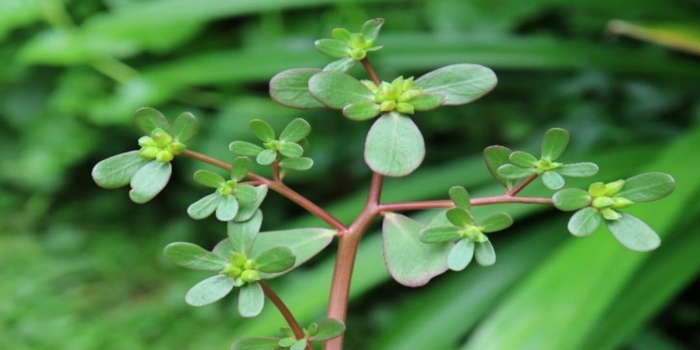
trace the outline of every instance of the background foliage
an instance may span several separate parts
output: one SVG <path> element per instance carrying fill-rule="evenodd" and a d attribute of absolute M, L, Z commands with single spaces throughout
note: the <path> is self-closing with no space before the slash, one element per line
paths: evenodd
<path fill-rule="evenodd" d="M 585 239 L 573 239 L 565 230 L 565 215 L 531 205 L 474 209 L 512 212 L 517 224 L 493 237 L 499 260 L 492 268 L 475 267 L 437 278 L 424 289 L 407 289 L 391 281 L 383 266 L 378 235 L 369 233 L 362 247 L 353 284 L 348 349 L 699 349 L 700 301 L 696 296 L 700 263 L 698 151 L 700 147 L 700 63 L 697 57 L 700 5 L 696 0 L 646 1 L 470 0 L 399 1 L 319 0 L 198 1 L 194 0 L 5 0 L 0 3 L 0 186 L 0 322 L 3 326 L 3 349 L 226 349 L 239 336 L 276 335 L 282 319 L 268 306 L 259 320 L 243 323 L 229 301 L 195 309 L 182 302 L 185 293 L 203 274 L 181 270 L 163 260 L 162 247 L 178 239 L 210 247 L 225 235 L 223 225 L 212 218 L 196 223 L 186 218 L 185 208 L 208 191 L 195 185 L 190 174 L 201 166 L 189 161 L 175 161 L 174 183 L 152 202 L 141 206 L 129 202 L 126 191 L 103 191 L 90 180 L 90 168 L 100 159 L 135 148 L 138 133 L 132 126 L 132 113 L 141 106 L 157 107 L 172 117 L 187 109 L 199 117 L 203 128 L 191 148 L 229 160 L 228 143 L 234 139 L 254 140 L 247 127 L 249 119 L 265 119 L 278 129 L 297 116 L 310 120 L 313 170 L 287 177 L 293 186 L 347 222 L 359 211 L 370 174 L 361 158 L 367 124 L 348 121 L 336 111 L 298 111 L 275 105 L 267 95 L 267 82 L 276 72 L 293 67 L 320 67 L 330 61 L 313 50 L 313 39 L 327 37 L 334 27 L 358 28 L 367 18 L 386 18 L 378 44 L 386 47 L 371 58 L 383 80 L 422 74 L 441 65 L 465 62 L 482 64 L 496 70 L 500 84 L 486 97 L 468 106 L 443 108 L 416 119 L 429 145 L 424 168 L 407 178 L 387 181 L 385 200 L 445 199 L 449 185 L 465 185 L 474 196 L 498 191 L 480 159 L 480 150 L 493 143 L 535 150 L 543 131 L 553 126 L 572 130 L 571 161 L 592 160 L 601 165 L 600 181 L 613 181 L 641 171 L 666 171 L 675 177 L 679 186 L 672 196 L 634 211 L 663 236 L 662 248 L 646 255 L 627 251 L 602 232 Z M 275 283 L 282 296 L 304 323 L 320 319 L 326 302 L 332 261 L 328 253 Z M 265 230 L 301 226 L 314 219 L 273 194 L 265 204 Z M 632 36 L 652 43 L 616 36 L 610 32 Z M 324 182 L 309 181 L 323 175 Z"/>

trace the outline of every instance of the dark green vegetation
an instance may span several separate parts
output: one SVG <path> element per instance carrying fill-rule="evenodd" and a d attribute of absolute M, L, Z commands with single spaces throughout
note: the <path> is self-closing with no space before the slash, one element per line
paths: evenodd
<path fill-rule="evenodd" d="M 697 298 L 679 297 L 684 289 L 688 295 L 700 265 L 698 221 L 698 176 L 700 63 L 697 58 L 649 44 L 615 38 L 603 32 L 610 19 L 688 24 L 700 15 L 700 4 L 679 0 L 671 2 L 595 1 L 574 5 L 564 1 L 450 1 L 353 3 L 349 1 L 206 1 L 67 1 L 65 13 L 58 1 L 3 1 L 1 10 L 0 123 L 1 234 L 0 239 L 0 318 L 8 349 L 226 349 L 238 336 L 276 335 L 283 322 L 273 308 L 267 306 L 262 317 L 245 323 L 236 314 L 234 301 L 196 309 L 182 303 L 185 291 L 205 275 L 176 268 L 161 257 L 162 248 L 172 241 L 191 241 L 208 248 L 221 239 L 221 224 L 212 218 L 195 224 L 185 216 L 186 207 L 208 193 L 190 178 L 199 165 L 181 158 L 174 162 L 173 186 L 147 204 L 138 207 L 126 199 L 126 190 L 99 191 L 90 178 L 90 169 L 99 160 L 134 148 L 133 112 L 140 106 L 155 106 L 172 117 L 187 109 L 199 117 L 203 128 L 190 148 L 230 160 L 226 147 L 232 139 L 254 140 L 247 127 L 249 119 L 267 119 L 277 131 L 297 116 L 306 118 L 314 128 L 310 138 L 314 168 L 288 176 L 288 184 L 328 207 L 341 221 L 354 217 L 363 202 L 369 174 L 361 158 L 367 124 L 354 123 L 331 111 L 299 111 L 276 106 L 267 95 L 267 82 L 276 72 L 293 67 L 320 67 L 331 61 L 312 51 L 312 43 L 338 26 L 356 28 L 368 18 L 383 17 L 386 21 L 379 44 L 392 49 L 378 52 L 373 62 L 384 79 L 422 74 L 441 65 L 468 62 L 492 67 L 500 83 L 488 96 L 468 106 L 444 108 L 417 119 L 428 145 L 424 168 L 404 179 L 387 181 L 386 201 L 442 198 L 451 184 L 466 186 L 474 196 L 500 192 L 479 157 L 483 147 L 496 143 L 537 152 L 540 136 L 551 127 L 565 127 L 573 134 L 568 157 L 595 161 L 602 168 L 597 178 L 609 182 L 647 171 L 663 171 L 675 176 L 678 188 L 672 197 L 632 209 L 662 236 L 661 248 L 645 255 L 624 250 L 610 235 L 598 233 L 587 239 L 573 239 L 566 230 L 566 215 L 534 206 L 507 207 L 517 225 L 491 237 L 498 248 L 498 263 L 486 269 L 476 266 L 435 279 L 425 288 L 413 290 L 395 284 L 384 269 L 377 234 L 368 235 L 358 258 L 347 337 L 349 349 L 451 349 L 467 344 L 473 349 L 654 349 L 697 348 L 700 343 L 681 330 L 697 328 L 700 308 Z M 275 282 L 275 287 L 304 325 L 323 316 L 332 261 L 322 257 Z M 272 194 L 265 203 L 266 230 L 322 225 Z M 482 216 L 505 208 L 473 208 Z M 321 175 L 329 177 L 322 183 L 307 181 Z M 535 186 L 526 193 L 545 192 Z"/>

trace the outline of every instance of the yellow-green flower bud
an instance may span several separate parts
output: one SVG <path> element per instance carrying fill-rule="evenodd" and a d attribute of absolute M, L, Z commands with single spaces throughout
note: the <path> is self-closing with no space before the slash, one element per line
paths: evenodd
<path fill-rule="evenodd" d="M 619 181 L 611 182 L 605 185 L 605 196 L 611 196 L 619 192 L 623 187 L 626 181 L 622 180 L 617 180 Z"/>
<path fill-rule="evenodd" d="M 139 138 L 138 141 L 139 146 L 144 147 L 153 147 L 157 146 L 156 142 L 149 136 L 143 136 Z"/>
<path fill-rule="evenodd" d="M 244 268 L 248 270 L 252 270 L 256 268 L 257 267 L 255 261 L 251 259 L 247 259 L 244 265 Z"/>
<path fill-rule="evenodd" d="M 167 150 L 159 150 L 156 155 L 156 159 L 158 162 L 167 163 L 173 160 L 174 156 L 173 153 Z"/>
<path fill-rule="evenodd" d="M 407 114 L 414 114 L 414 107 L 410 103 L 402 102 L 398 102 L 400 103 L 396 104 L 396 111 Z"/>
<path fill-rule="evenodd" d="M 236 253 L 231 254 L 230 259 L 230 260 L 233 265 L 238 267 L 243 268 L 246 261 L 246 259 L 245 255 L 236 252 Z"/>
<path fill-rule="evenodd" d="M 410 78 L 403 80 L 402 87 L 400 88 L 404 91 L 407 91 L 412 89 L 413 87 L 413 77 L 410 77 Z"/>
<path fill-rule="evenodd" d="M 613 197 L 614 203 L 611 208 L 618 209 L 625 208 L 630 206 L 635 203 L 634 202 L 626 198 L 622 197 Z"/>
<path fill-rule="evenodd" d="M 592 207 L 600 209 L 604 208 L 608 208 L 615 204 L 615 202 L 612 198 L 603 196 L 604 197 L 595 197 L 592 202 Z"/>
<path fill-rule="evenodd" d="M 251 283 L 256 282 L 260 280 L 260 276 L 258 271 L 254 270 L 245 270 L 241 275 L 241 279 L 246 282 Z"/>
<path fill-rule="evenodd" d="M 165 147 L 172 153 L 176 155 L 182 153 L 186 148 L 185 144 L 182 143 L 177 141 L 175 141 L 171 143 Z"/>
<path fill-rule="evenodd" d="M 159 146 L 164 147 L 173 141 L 173 138 L 168 133 L 158 127 L 151 132 L 151 136 L 153 139 Z"/>
<path fill-rule="evenodd" d="M 361 83 L 371 91 L 376 94 L 377 93 L 379 89 L 377 85 L 373 82 L 369 80 L 361 80 Z"/>
<path fill-rule="evenodd" d="M 139 150 L 139 155 L 144 158 L 148 159 L 152 159 L 156 158 L 157 153 L 158 155 L 159 149 L 156 147 L 144 147 Z"/>
<path fill-rule="evenodd" d="M 366 51 L 362 49 L 352 49 L 350 52 L 350 56 L 353 60 L 358 61 L 359 61 L 365 58 L 366 56 Z"/>
<path fill-rule="evenodd" d="M 607 189 L 604 183 L 600 182 L 596 182 L 596 183 L 591 184 L 588 191 L 591 196 L 595 197 L 604 196 Z"/>
<path fill-rule="evenodd" d="M 610 208 L 607 208 L 600 211 L 603 216 L 606 220 L 618 220 L 620 217 L 621 219 L 621 214 Z"/>
<path fill-rule="evenodd" d="M 230 265 L 222 272 L 226 275 L 232 278 L 237 278 L 242 275 L 243 270 L 239 267 L 232 265 Z"/>
<path fill-rule="evenodd" d="M 422 94 L 424 94 L 423 93 L 422 89 L 418 88 L 419 89 L 414 89 L 406 90 L 401 94 L 398 100 L 401 102 L 408 102 L 414 98 Z"/>
<path fill-rule="evenodd" d="M 383 112 L 387 112 L 392 111 L 396 108 L 396 102 L 392 100 L 388 100 L 388 101 L 381 102 L 380 106 L 380 110 Z"/>

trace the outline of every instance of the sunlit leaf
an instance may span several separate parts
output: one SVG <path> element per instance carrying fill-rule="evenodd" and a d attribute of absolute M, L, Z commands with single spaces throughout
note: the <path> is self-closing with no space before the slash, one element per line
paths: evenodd
<path fill-rule="evenodd" d="M 474 253 L 475 259 L 480 265 L 485 266 L 489 266 L 493 265 L 496 261 L 496 254 L 491 242 L 487 240 L 487 241 L 483 242 L 479 242 L 475 243 L 475 251 Z"/>
<path fill-rule="evenodd" d="M 315 98 L 331 108 L 340 109 L 357 102 L 374 100 L 374 94 L 364 85 L 358 80 L 351 76 L 341 72 L 333 71 L 324 71 L 313 76 L 309 81 L 309 90 Z"/>
<path fill-rule="evenodd" d="M 193 177 L 195 181 L 201 185 L 211 188 L 218 188 L 224 185 L 226 181 L 222 176 L 218 174 L 208 170 L 199 170 L 194 173 Z"/>
<path fill-rule="evenodd" d="M 254 157 L 259 156 L 257 155 L 265 149 L 257 145 L 244 141 L 235 141 L 229 144 L 229 149 L 232 153 L 243 156 L 249 156 Z"/>
<path fill-rule="evenodd" d="M 299 157 L 297 158 L 288 158 L 284 159 L 279 163 L 280 167 L 287 169 L 296 170 L 306 170 L 310 169 L 313 165 L 313 161 L 311 158 L 303 157 Z"/>
<path fill-rule="evenodd" d="M 258 119 L 250 120 L 250 128 L 254 135 L 264 142 L 271 141 L 275 139 L 275 133 L 271 126 L 266 122 L 262 120 Z"/>
<path fill-rule="evenodd" d="M 252 164 L 249 158 L 245 157 L 236 157 L 232 163 L 231 175 L 231 179 L 238 181 L 244 179 L 248 172 Z"/>
<path fill-rule="evenodd" d="M 456 271 L 460 271 L 465 269 L 469 264 L 472 260 L 474 256 L 475 247 L 475 243 L 468 239 L 462 239 L 455 244 L 452 248 L 448 256 L 447 261 L 447 265 L 450 270 Z"/>
<path fill-rule="evenodd" d="M 513 224 L 513 219 L 507 214 L 502 212 L 498 212 L 491 215 L 482 220 L 481 221 L 479 226 L 482 228 L 482 232 L 486 233 L 500 231 L 505 229 L 509 227 Z"/>
<path fill-rule="evenodd" d="M 375 41 L 378 36 L 379 32 L 381 28 L 384 23 L 384 19 L 380 18 L 377 18 L 366 21 L 363 25 L 361 29 L 361 33 L 364 39 L 370 41 Z"/>
<path fill-rule="evenodd" d="M 555 193 L 552 199 L 554 204 L 557 209 L 564 211 L 571 211 L 580 209 L 590 204 L 591 198 L 587 191 L 580 189 L 572 188 L 568 188 L 559 191 Z"/>
<path fill-rule="evenodd" d="M 515 151 L 510 154 L 509 159 L 511 162 L 517 166 L 525 168 L 530 168 L 535 166 L 537 162 L 537 158 L 529 153 L 522 151 Z"/>
<path fill-rule="evenodd" d="M 303 153 L 304 152 L 303 148 L 299 144 L 292 142 L 285 142 L 281 144 L 279 151 L 282 155 L 292 158 L 300 157 Z"/>
<path fill-rule="evenodd" d="M 298 142 L 307 137 L 311 130 L 310 124 L 305 120 L 300 118 L 296 118 L 289 123 L 284 129 L 280 135 L 279 140 L 281 141 L 294 142 Z"/>
<path fill-rule="evenodd" d="M 598 229 L 603 219 L 599 211 L 591 207 L 586 207 L 575 212 L 570 219 L 567 227 L 570 233 L 575 236 L 582 237 L 590 235 Z"/>
<path fill-rule="evenodd" d="M 499 176 L 509 179 L 517 179 L 526 177 L 532 175 L 537 171 L 533 168 L 524 168 L 511 164 L 505 164 L 496 169 Z"/>
<path fill-rule="evenodd" d="M 183 112 L 176 118 L 174 122 L 172 127 L 173 131 L 173 137 L 179 141 L 184 143 L 192 139 L 197 133 L 199 129 L 199 125 L 196 117 L 192 113 L 188 112 Z"/>
<path fill-rule="evenodd" d="M 490 146 L 484 150 L 483 154 L 487 167 L 489 171 L 495 179 L 509 190 L 513 187 L 513 180 L 505 177 L 498 174 L 497 169 L 501 166 L 509 163 L 509 157 L 512 152 L 511 150 L 505 147 L 501 146 Z"/>
<path fill-rule="evenodd" d="M 217 209 L 218 205 L 221 200 L 221 195 L 215 192 L 208 195 L 191 204 L 187 209 L 187 212 L 190 217 L 196 220 L 200 220 L 205 218 L 211 215 Z"/>
<path fill-rule="evenodd" d="M 416 111 L 426 111 L 434 109 L 444 104 L 447 98 L 446 94 L 438 93 L 424 93 L 413 98 L 408 102 L 413 106 Z"/>
<path fill-rule="evenodd" d="M 137 126 L 147 134 L 150 134 L 153 130 L 157 129 L 161 129 L 166 132 L 170 134 L 170 128 L 169 124 L 167 120 L 163 114 L 157 110 L 149 107 L 144 107 L 139 109 L 135 112 L 134 116 Z"/>
<path fill-rule="evenodd" d="M 293 267 L 295 263 L 295 257 L 293 252 L 288 248 L 279 246 L 281 247 L 274 247 L 264 251 L 254 258 L 257 265 L 257 269 L 262 272 L 269 273 L 280 273 Z"/>
<path fill-rule="evenodd" d="M 256 197 L 254 201 L 250 202 L 239 203 L 239 209 L 237 214 L 233 221 L 240 222 L 246 221 L 250 219 L 255 213 L 258 209 L 265 198 L 268 191 L 267 185 L 256 186 Z"/>
<path fill-rule="evenodd" d="M 461 186 L 454 186 L 449 189 L 449 196 L 451 200 L 455 203 L 456 207 L 469 211 L 471 207 L 469 194 L 465 188 Z"/>
<path fill-rule="evenodd" d="M 441 226 L 437 227 L 431 227 L 423 229 L 419 232 L 420 240 L 425 243 L 442 243 L 452 241 L 457 239 L 461 237 L 462 228 L 454 226 Z"/>
<path fill-rule="evenodd" d="M 572 177 L 589 177 L 595 175 L 599 170 L 598 166 L 594 163 L 586 162 L 578 163 L 565 164 L 556 170 L 560 175 Z"/>
<path fill-rule="evenodd" d="M 216 218 L 220 221 L 228 221 L 233 219 L 237 215 L 239 205 L 237 199 L 232 195 L 223 195 L 225 196 L 220 196 L 220 200 L 217 206 L 215 213 Z"/>
<path fill-rule="evenodd" d="M 281 246 L 291 249 L 296 257 L 294 268 L 304 263 L 324 249 L 332 240 L 336 233 L 334 230 L 322 228 L 303 228 L 301 229 L 282 230 L 278 231 L 260 232 L 257 236 L 250 253 L 251 256 L 256 256 L 265 250 L 275 247 Z M 264 278 L 271 278 L 271 276 L 260 274 Z"/>
<path fill-rule="evenodd" d="M 239 222 L 229 221 L 227 224 L 227 234 L 230 240 L 231 245 L 236 252 L 242 253 L 247 256 L 251 256 L 250 251 L 261 227 L 263 219 L 262 211 L 257 210 L 253 216 L 248 220 L 244 222 Z"/>
<path fill-rule="evenodd" d="M 265 149 L 257 155 L 256 160 L 260 165 L 268 165 L 272 163 L 276 158 L 277 156 L 277 152 L 273 150 L 267 149 Z"/>
<path fill-rule="evenodd" d="M 541 174 L 542 181 L 546 187 L 550 189 L 557 190 L 563 187 L 565 183 L 565 181 L 561 175 L 555 171 L 548 171 Z"/>
<path fill-rule="evenodd" d="M 645 202 L 652 201 L 663 198 L 672 192 L 675 188 L 675 181 L 672 176 L 664 173 L 655 172 L 651 172 L 634 176 L 628 179 L 626 179 L 623 188 L 615 195 L 618 196 L 623 197 L 635 202 Z"/>
<path fill-rule="evenodd" d="M 375 117 L 379 115 L 381 111 L 381 106 L 373 101 L 361 101 L 350 104 L 343 108 L 343 115 L 348 118 L 353 120 L 360 121 L 370 119 Z"/>
<path fill-rule="evenodd" d="M 317 50 L 323 54 L 335 58 L 343 58 L 348 56 L 350 51 L 350 47 L 348 42 L 340 40 L 334 39 L 319 39 L 314 42 L 314 45 Z"/>

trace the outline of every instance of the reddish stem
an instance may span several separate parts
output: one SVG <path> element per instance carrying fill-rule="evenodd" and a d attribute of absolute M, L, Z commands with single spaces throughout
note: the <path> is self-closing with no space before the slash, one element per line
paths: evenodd
<path fill-rule="evenodd" d="M 369 57 L 366 57 L 360 61 L 365 69 L 368 75 L 375 85 L 379 86 L 381 83 L 381 81 L 375 71 L 368 58 Z"/>
<path fill-rule="evenodd" d="M 297 340 L 304 338 L 305 335 L 303 330 L 298 323 L 291 312 L 284 303 L 279 297 L 267 284 L 262 281 L 259 281 L 264 293 L 268 299 L 272 302 L 279 311 L 289 326 Z M 306 346 L 306 350 L 313 350 L 313 349 L 310 343 Z"/>
<path fill-rule="evenodd" d="M 533 181 L 539 176 L 537 173 L 532 174 L 526 178 L 515 187 L 506 193 L 507 195 L 514 196 L 517 194 Z"/>
<path fill-rule="evenodd" d="M 395 203 L 379 204 L 378 209 L 381 213 L 388 212 L 408 211 L 429 209 L 444 208 L 450 208 L 454 207 L 454 203 L 450 200 L 435 200 L 431 201 L 422 201 Z M 513 203 L 532 204 L 552 204 L 553 202 L 551 198 L 532 197 L 518 197 L 507 195 L 503 195 L 471 199 L 470 203 L 473 206 L 479 206 L 497 204 Z"/>

